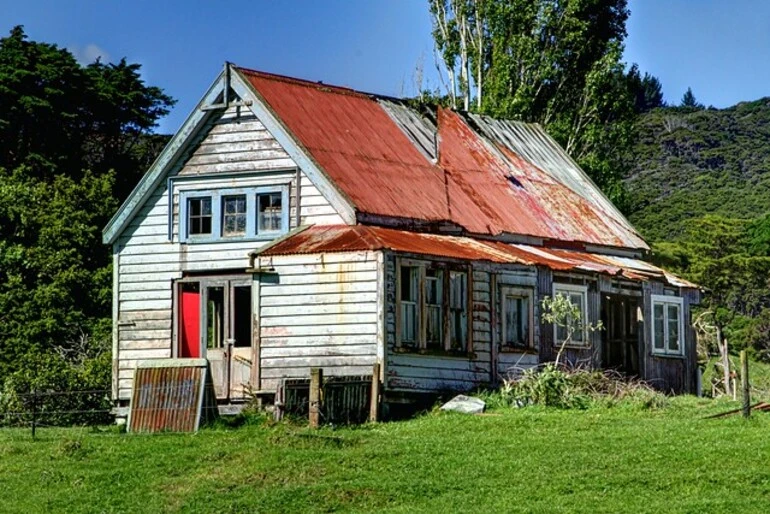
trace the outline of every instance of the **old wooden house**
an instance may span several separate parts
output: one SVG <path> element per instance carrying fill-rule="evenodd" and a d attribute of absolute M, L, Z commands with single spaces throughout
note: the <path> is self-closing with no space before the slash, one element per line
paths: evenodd
<path fill-rule="evenodd" d="M 366 375 L 379 362 L 385 398 L 470 388 L 497 382 L 514 372 L 555 358 L 558 328 L 540 323 L 540 299 L 562 293 L 580 308 L 585 321 L 604 323 L 604 331 L 577 333 L 565 354 L 571 364 L 623 370 L 667 391 L 692 392 L 696 382 L 695 339 L 690 323 L 691 305 L 700 299 L 697 287 L 644 261 L 649 246 L 587 176 L 539 126 L 432 107 L 417 108 L 404 101 L 227 65 L 104 231 L 104 243 L 112 245 L 114 262 L 113 396 L 122 405 L 128 401 L 138 360 L 205 357 L 210 364 L 219 401 L 235 402 L 252 392 L 270 398 L 284 379 L 308 377 L 310 367 L 322 367 L 326 375 Z"/>

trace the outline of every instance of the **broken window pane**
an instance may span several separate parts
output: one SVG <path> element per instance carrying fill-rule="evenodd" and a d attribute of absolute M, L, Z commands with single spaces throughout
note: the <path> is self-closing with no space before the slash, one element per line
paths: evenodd
<path fill-rule="evenodd" d="M 257 216 L 258 232 L 269 232 L 280 231 L 282 228 L 283 210 L 282 201 L 282 194 L 278 192 L 274 193 L 261 194 L 257 196 L 258 202 L 258 212 Z"/>

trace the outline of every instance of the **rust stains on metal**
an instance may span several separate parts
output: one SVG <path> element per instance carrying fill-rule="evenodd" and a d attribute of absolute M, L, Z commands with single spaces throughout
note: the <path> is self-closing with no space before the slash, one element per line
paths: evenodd
<path fill-rule="evenodd" d="M 383 250 L 441 258 L 532 266 L 541 266 L 558 271 L 571 271 L 603 274 L 620 277 L 635 281 L 658 281 L 677 287 L 698 288 L 698 286 L 675 276 L 647 262 L 630 258 L 570 250 L 548 248 L 455 236 L 411 232 L 381 227 L 360 225 L 316 225 L 298 233 L 257 254 L 264 257 L 298 254 L 310 254 L 332 252 L 373 251 Z"/>
<path fill-rule="evenodd" d="M 460 227 L 465 234 L 483 236 L 513 234 L 558 241 L 647 250 L 647 245 L 598 189 L 540 127 L 456 113 L 439 107 L 435 118 L 413 109 L 405 103 L 347 89 L 242 69 L 238 69 L 281 120 L 304 149 L 354 205 L 360 220 L 388 219 L 411 220 Z"/>

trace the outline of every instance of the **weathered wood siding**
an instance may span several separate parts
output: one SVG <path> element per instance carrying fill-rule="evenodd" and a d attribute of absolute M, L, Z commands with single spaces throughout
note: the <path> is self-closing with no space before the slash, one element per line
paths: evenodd
<path fill-rule="evenodd" d="M 664 287 L 661 283 L 648 282 L 643 285 L 643 313 L 642 334 L 644 351 L 640 360 L 642 367 L 641 372 L 642 378 L 655 388 L 668 393 L 696 393 L 696 374 L 697 360 L 696 337 L 691 321 L 691 305 L 699 303 L 699 291 L 690 289 L 677 290 Z M 651 295 L 664 295 L 667 291 L 683 298 L 684 340 L 684 357 L 653 355 L 652 333 L 651 328 L 653 321 Z"/>
<path fill-rule="evenodd" d="M 553 283 L 587 286 L 587 307 L 588 323 L 596 324 L 601 318 L 601 295 L 598 288 L 597 276 L 574 274 L 554 273 L 550 270 L 545 268 L 538 268 L 538 291 L 541 297 L 553 295 Z M 601 368 L 602 340 L 600 331 L 589 332 L 588 337 L 590 344 L 582 348 L 578 347 L 566 347 L 562 353 L 561 362 L 574 367 Z M 560 347 L 554 340 L 554 330 L 552 324 L 545 324 L 541 328 L 540 362 L 555 361 Z"/>
<path fill-rule="evenodd" d="M 483 384 L 489 384 L 493 381 L 490 312 L 490 272 L 482 267 L 473 268 L 469 278 L 473 301 L 470 305 L 469 321 L 472 325 L 471 346 L 472 350 L 467 357 L 421 354 L 414 352 L 402 352 L 396 349 L 396 257 L 389 252 L 384 259 L 385 269 L 384 279 L 385 295 L 385 341 L 387 352 L 385 371 L 385 391 L 432 393 L 444 391 L 466 391 Z M 418 260 L 428 260 L 423 257 Z"/>
<path fill-rule="evenodd" d="M 352 252 L 260 258 L 259 265 L 264 268 L 272 266 L 273 272 L 255 275 L 255 288 L 259 288 L 259 332 L 258 351 L 260 362 L 260 390 L 275 391 L 281 378 L 308 378 L 311 367 L 322 367 L 326 376 L 371 375 L 373 365 L 377 360 L 383 335 L 379 305 L 379 286 L 382 264 L 382 252 Z"/>
<path fill-rule="evenodd" d="M 117 240 L 114 250 L 117 269 L 114 280 L 117 305 L 114 314 L 113 390 L 117 399 L 129 399 L 134 368 L 137 360 L 170 358 L 172 354 L 173 281 L 189 271 L 242 271 L 249 266 L 248 253 L 268 241 L 254 241 L 190 244 L 179 244 L 179 193 L 184 190 L 284 184 L 289 186 L 290 228 L 297 225 L 297 172 L 294 163 L 259 121 L 249 112 L 239 112 L 233 108 L 211 121 L 183 160 L 170 173 L 170 180 L 157 188 Z M 299 172 L 300 224 L 340 224 L 344 221 L 305 174 Z"/>
<path fill-rule="evenodd" d="M 518 377 L 525 370 L 538 365 L 539 361 L 538 349 L 541 343 L 541 338 L 543 330 L 539 322 L 540 318 L 540 312 L 539 303 L 541 298 L 537 286 L 537 268 L 520 266 L 516 267 L 510 266 L 506 268 L 498 267 L 494 268 L 494 280 L 493 299 L 495 303 L 492 309 L 494 314 L 492 319 L 493 329 L 493 350 L 497 373 L 495 378 L 496 383 Z M 503 350 L 500 343 L 503 339 L 502 326 L 503 310 L 501 288 L 510 286 L 522 289 L 531 289 L 533 294 L 534 321 L 529 329 L 533 331 L 535 351 L 528 352 Z"/>

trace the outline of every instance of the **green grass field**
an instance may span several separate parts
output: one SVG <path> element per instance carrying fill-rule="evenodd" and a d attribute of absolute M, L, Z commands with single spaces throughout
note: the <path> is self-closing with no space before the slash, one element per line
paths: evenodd
<path fill-rule="evenodd" d="M 34 442 L 27 430 L 0 429 L 0 512 L 329 512 L 337 510 L 363 512 L 767 512 L 770 504 L 770 413 L 756 413 L 750 420 L 734 417 L 706 420 L 705 416 L 734 407 L 732 403 L 678 397 L 666 409 L 655 411 L 597 407 L 579 412 L 537 408 L 496 410 L 479 417 L 433 412 L 409 421 L 315 431 L 288 424 L 270 426 L 254 424 L 232 429 L 206 429 L 197 434 L 129 435 L 110 429 L 42 429 Z"/>

